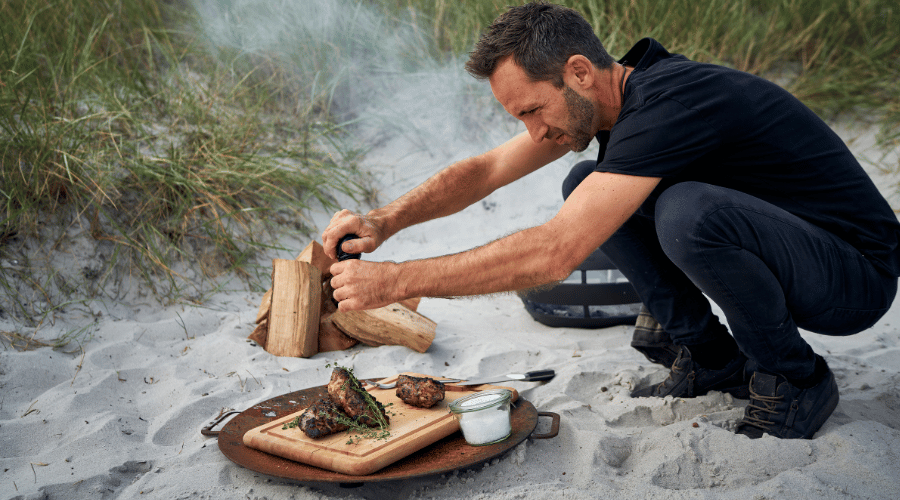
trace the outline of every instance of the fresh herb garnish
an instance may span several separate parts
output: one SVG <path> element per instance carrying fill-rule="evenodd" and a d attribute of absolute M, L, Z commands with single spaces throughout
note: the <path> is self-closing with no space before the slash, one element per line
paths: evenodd
<path fill-rule="evenodd" d="M 362 439 L 386 439 L 390 437 L 389 424 L 377 401 L 373 398 L 371 394 L 363 388 L 353 372 L 353 368 L 348 368 L 335 365 L 335 368 L 340 368 L 346 371 L 349 376 L 342 389 L 346 389 L 349 382 L 349 388 L 361 395 L 374 418 L 376 426 L 367 426 L 362 424 L 357 420 L 351 419 L 347 416 L 343 414 L 337 415 L 335 417 L 337 421 L 349 427 L 348 434 L 355 433 L 348 439 L 347 444 L 357 443 Z M 389 403 L 384 405 L 385 409 L 393 404 Z"/>
<path fill-rule="evenodd" d="M 296 416 L 293 421 L 287 422 L 283 425 L 282 430 L 286 430 L 286 429 L 299 427 L 300 423 L 300 415 Z"/>
<path fill-rule="evenodd" d="M 342 387 L 345 391 L 348 387 L 361 395 L 374 418 L 376 426 L 368 426 L 360 423 L 358 419 L 352 419 L 342 412 L 333 409 L 330 415 L 336 422 L 348 426 L 347 432 L 350 436 L 346 444 L 354 444 L 363 439 L 386 439 L 390 437 L 389 422 L 379 407 L 379 403 L 362 386 L 354 374 L 352 369 L 333 364 L 334 368 L 339 368 L 344 370 L 348 373 L 349 377 Z M 296 416 L 292 421 L 284 423 L 282 429 L 297 428 L 300 424 L 300 416 Z M 387 408 L 393 405 L 393 402 L 382 406 L 387 414 Z M 327 363 L 326 368 L 331 367 L 332 363 Z"/>

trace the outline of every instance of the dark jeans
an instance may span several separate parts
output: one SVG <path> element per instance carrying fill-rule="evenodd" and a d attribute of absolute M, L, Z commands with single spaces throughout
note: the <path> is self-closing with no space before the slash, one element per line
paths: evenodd
<path fill-rule="evenodd" d="M 738 347 L 764 371 L 782 375 L 792 380 L 812 375 L 816 358 L 809 344 L 799 334 L 798 327 L 825 335 L 850 335 L 869 328 L 888 311 L 897 290 L 897 279 L 881 273 L 851 245 L 832 234 L 762 200 L 734 190 L 697 182 L 685 182 L 667 186 L 661 185 L 645 203 L 601 248 L 633 285 L 649 311 L 678 345 L 703 343 L 724 332 L 704 293 L 722 309 Z M 577 163 L 563 184 L 564 199 L 594 169 L 595 161 Z"/>

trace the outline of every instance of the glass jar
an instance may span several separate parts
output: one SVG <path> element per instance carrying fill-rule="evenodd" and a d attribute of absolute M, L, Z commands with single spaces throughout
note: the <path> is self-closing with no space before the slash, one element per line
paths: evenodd
<path fill-rule="evenodd" d="M 468 444 L 478 446 L 493 444 L 505 440 L 511 433 L 510 405 L 512 392 L 506 389 L 493 389 L 479 392 L 456 400 L 448 406 L 459 423 L 464 437 Z"/>

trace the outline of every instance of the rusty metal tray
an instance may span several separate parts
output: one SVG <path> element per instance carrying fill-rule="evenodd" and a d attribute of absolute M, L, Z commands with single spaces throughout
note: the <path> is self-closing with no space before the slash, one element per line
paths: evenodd
<path fill-rule="evenodd" d="M 302 482 L 326 482 L 346 485 L 407 479 L 441 474 L 476 466 L 504 454 L 529 437 L 536 439 L 554 438 L 558 433 L 559 415 L 549 412 L 538 412 L 531 403 L 521 398 L 513 405 L 511 412 L 512 433 L 509 438 L 499 443 L 486 446 L 471 446 L 467 444 L 459 431 L 386 467 L 366 476 L 352 476 L 289 460 L 248 447 L 243 444 L 243 436 L 249 430 L 300 410 L 320 398 L 327 396 L 327 386 L 323 385 L 289 393 L 261 402 L 242 412 L 227 412 L 200 431 L 207 436 L 217 436 L 219 448 L 225 456 L 237 464 L 254 471 L 276 477 L 290 479 Z M 539 434 L 534 434 L 539 415 L 552 418 L 550 432 Z M 214 427 L 235 413 L 239 413 L 224 425 L 220 431 L 212 431 Z"/>

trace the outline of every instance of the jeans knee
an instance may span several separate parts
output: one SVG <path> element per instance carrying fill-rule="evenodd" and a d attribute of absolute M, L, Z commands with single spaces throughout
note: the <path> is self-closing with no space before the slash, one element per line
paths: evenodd
<path fill-rule="evenodd" d="M 683 182 L 674 185 L 663 192 L 656 203 L 655 212 L 657 235 L 664 252 L 674 262 L 681 262 L 696 249 L 697 238 L 704 222 L 708 216 L 721 207 L 726 195 L 720 187 L 698 182 Z"/>
<path fill-rule="evenodd" d="M 593 172 L 597 165 L 597 162 L 592 160 L 586 160 L 578 163 L 573 167 L 563 183 L 562 188 L 563 199 L 565 200 L 585 178 Z"/>

